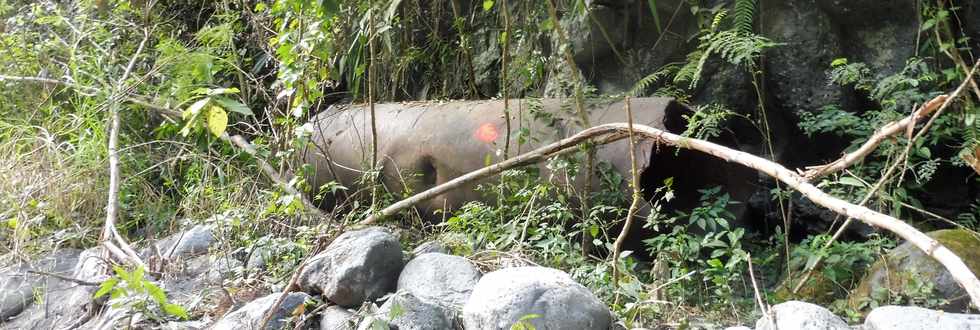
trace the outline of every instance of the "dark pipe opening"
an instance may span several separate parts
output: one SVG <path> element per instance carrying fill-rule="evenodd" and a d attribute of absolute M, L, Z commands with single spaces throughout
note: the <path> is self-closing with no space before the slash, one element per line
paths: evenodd
<path fill-rule="evenodd" d="M 721 186 L 723 193 L 728 193 L 737 204 L 730 206 L 729 210 L 736 215 L 733 226 L 746 226 L 746 204 L 752 190 L 751 180 L 756 176 L 755 172 L 740 165 L 726 162 L 710 155 L 697 151 L 677 148 L 663 145 L 659 146 L 655 145 L 650 157 L 649 165 L 641 175 L 641 184 L 645 200 L 653 201 L 662 197 L 656 194 L 657 189 L 664 186 L 664 182 L 669 178 L 673 178 L 672 188 L 674 197 L 670 202 L 663 203 L 661 213 L 671 216 L 679 211 L 688 212 L 701 205 L 701 190 Z M 664 119 L 664 126 L 670 133 L 681 134 L 687 129 L 687 121 L 683 116 L 694 112 L 690 109 L 673 101 L 667 108 Z M 647 255 L 646 247 L 642 244 L 642 240 L 662 233 L 645 228 L 639 223 L 634 223 L 623 250 L 633 250 L 640 255 Z M 726 132 L 710 141 L 734 148 L 738 147 L 735 137 L 731 132 Z M 646 221 L 644 217 L 635 221 Z"/>

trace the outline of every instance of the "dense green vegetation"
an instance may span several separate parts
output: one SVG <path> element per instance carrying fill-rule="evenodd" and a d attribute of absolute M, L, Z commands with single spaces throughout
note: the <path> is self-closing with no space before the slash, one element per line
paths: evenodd
<path fill-rule="evenodd" d="M 301 198 L 269 181 L 257 163 L 268 162 L 295 188 L 315 198 L 347 188 L 335 184 L 313 188 L 301 178 L 309 169 L 293 161 L 309 144 L 308 119 L 331 104 L 424 100 L 564 97 L 570 110 L 590 98 L 667 95 L 697 108 L 684 135 L 699 138 L 718 137 L 733 121 L 749 126 L 765 157 L 776 160 L 764 79 L 765 53 L 786 45 L 758 32 L 759 4 L 754 0 L 682 2 L 697 22 L 688 55 L 653 72 L 634 72 L 632 88 L 617 94 L 599 93 L 576 68 L 570 46 L 562 18 L 592 16 L 586 1 L 439 1 L 399 0 L 151 1 L 87 0 L 71 2 L 0 0 L 0 235 L 0 253 L 30 258 L 60 247 L 88 248 L 97 244 L 105 214 L 108 156 L 109 107 L 121 106 L 121 211 L 117 226 L 128 240 L 138 242 L 164 236 L 190 224 L 211 223 L 221 228 L 221 243 L 229 254 L 258 245 L 274 247 L 277 259 L 264 281 L 282 284 L 310 250 L 364 217 L 406 196 L 378 188 L 353 192 L 356 201 L 332 211 L 329 221 L 305 210 Z M 641 225 L 661 234 L 643 238 L 644 251 L 626 251 L 615 261 L 608 255 L 627 210 L 629 194 L 617 190 L 623 179 L 592 160 L 587 146 L 580 154 L 550 160 L 548 166 L 600 170 L 602 191 L 585 197 L 585 211 L 568 201 L 584 197 L 528 169 L 509 170 L 480 191 L 495 197 L 497 204 L 471 203 L 447 216 L 444 224 L 427 225 L 409 211 L 385 224 L 406 229 L 407 246 L 435 237 L 450 242 L 456 251 L 491 268 L 503 255 L 566 270 L 603 299 L 627 326 L 745 323 L 759 318 L 752 281 L 766 289 L 790 275 L 784 286 L 794 286 L 803 272 L 815 268 L 814 281 L 828 281 L 836 309 L 858 315 L 844 300 L 868 266 L 897 242 L 890 234 L 874 233 L 866 241 L 831 241 L 832 231 L 791 238 L 794 193 L 777 183 L 766 187 L 782 222 L 767 230 L 747 230 L 725 209 L 734 203 L 723 187 L 704 190 L 698 208 L 668 212 L 658 207 L 674 198 L 671 179 L 647 195 L 657 208 Z M 980 225 L 980 202 L 937 212 L 921 201 L 938 171 L 952 167 L 963 184 L 976 185 L 980 140 L 978 96 L 967 87 L 963 97 L 937 118 L 920 138 L 901 136 L 886 141 L 860 165 L 821 179 L 818 186 L 836 196 L 915 223 L 921 230 L 954 227 L 976 230 Z M 864 63 L 842 57 L 826 64 L 827 82 L 849 88 L 866 98 L 866 109 L 846 109 L 830 103 L 819 113 L 799 112 L 799 129 L 816 141 L 831 136 L 859 146 L 881 126 L 905 116 L 917 106 L 960 85 L 975 57 L 946 2 L 921 2 L 922 39 L 914 56 L 900 72 L 881 74 Z M 694 95 L 705 82 L 707 67 L 747 74 L 758 102 L 749 113 L 719 102 L 696 104 Z M 161 318 L 180 318 L 182 312 L 148 286 L 135 293 L 152 297 L 139 305 Z M 221 137 L 245 135 L 259 150 L 253 158 Z M 928 288 L 916 287 L 908 301 L 924 305 L 937 304 Z M 115 281 L 141 283 L 143 271 L 119 269 Z M 658 28 L 666 29 L 670 15 L 647 1 Z M 593 237 L 599 253 L 583 254 L 582 236 Z M 761 292 L 767 303 L 788 298 L 780 294 Z M 616 52 L 626 66 L 638 55 Z M 243 288 L 259 284 L 238 281 L 228 287 Z M 362 180 L 372 183 L 378 173 L 369 171 Z M 619 263 L 620 278 L 613 278 L 612 264 Z M 122 286 L 109 294 L 127 296 Z"/>

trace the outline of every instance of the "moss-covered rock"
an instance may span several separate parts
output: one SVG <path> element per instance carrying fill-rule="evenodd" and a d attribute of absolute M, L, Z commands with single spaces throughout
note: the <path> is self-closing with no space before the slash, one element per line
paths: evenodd
<path fill-rule="evenodd" d="M 970 300 L 965 291 L 942 265 L 910 243 L 905 242 L 891 251 L 871 267 L 857 288 L 850 295 L 848 299 L 849 308 L 866 313 L 869 308 L 879 304 L 917 304 L 952 312 L 964 311 L 968 306 Z M 961 258 L 974 273 L 980 272 L 980 238 L 970 231 L 960 229 L 935 231 L 927 234 L 941 243 Z"/>
<path fill-rule="evenodd" d="M 783 302 L 795 300 L 807 302 L 825 306 L 831 304 L 837 299 L 843 298 L 841 292 L 846 290 L 842 288 L 832 280 L 818 270 L 813 272 L 804 285 L 795 294 L 793 291 L 801 279 L 803 272 L 801 271 L 795 272 L 793 278 L 784 278 L 774 290 L 774 298 L 779 302 Z"/>

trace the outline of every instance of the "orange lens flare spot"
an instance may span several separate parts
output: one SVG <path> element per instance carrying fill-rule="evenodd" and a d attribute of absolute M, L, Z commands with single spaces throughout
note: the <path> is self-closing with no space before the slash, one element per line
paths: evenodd
<path fill-rule="evenodd" d="M 485 143 L 492 143 L 500 136 L 495 125 L 491 123 L 484 123 L 476 130 L 475 134 L 475 138 Z"/>

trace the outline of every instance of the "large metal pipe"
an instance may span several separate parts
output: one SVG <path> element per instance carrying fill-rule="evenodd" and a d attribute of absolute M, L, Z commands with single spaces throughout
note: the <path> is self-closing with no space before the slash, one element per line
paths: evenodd
<path fill-rule="evenodd" d="M 512 156 L 571 135 L 586 128 L 570 100 L 548 99 L 518 99 L 509 101 L 510 130 L 509 141 L 503 100 L 482 101 L 421 102 L 376 104 L 379 163 L 384 187 L 396 195 L 421 191 L 503 159 L 506 142 Z M 369 167 L 372 151 L 370 112 L 365 105 L 333 106 L 313 118 L 313 148 L 307 151 L 304 160 L 316 170 L 308 180 L 315 188 L 335 180 L 352 191 L 362 188 L 358 181 Z M 736 200 L 745 198 L 745 171 L 709 158 L 669 148 L 662 150 L 647 140 L 636 143 L 638 168 L 643 174 L 645 189 L 652 192 L 667 176 L 675 177 L 675 188 L 680 188 L 676 195 L 697 202 L 696 190 L 715 185 L 731 186 L 737 189 Z M 691 112 L 688 108 L 669 98 L 637 98 L 631 100 L 634 122 L 678 133 L 684 131 L 686 120 L 681 116 Z M 489 201 L 471 185 L 438 196 L 416 207 L 423 216 L 432 219 L 437 210 L 457 208 L 470 201 Z M 589 125 L 628 121 L 623 100 L 588 100 L 587 110 Z M 622 140 L 596 148 L 597 161 L 608 163 L 613 170 L 628 179 L 631 168 L 627 140 Z M 565 177 L 551 172 L 543 163 L 538 165 L 542 178 Z M 570 183 L 580 190 L 584 188 L 587 176 L 578 174 Z M 333 196 L 326 199 L 324 206 L 329 208 L 343 196 Z M 625 179 L 620 188 L 628 195 Z M 697 206 L 692 204 L 677 207 Z"/>

